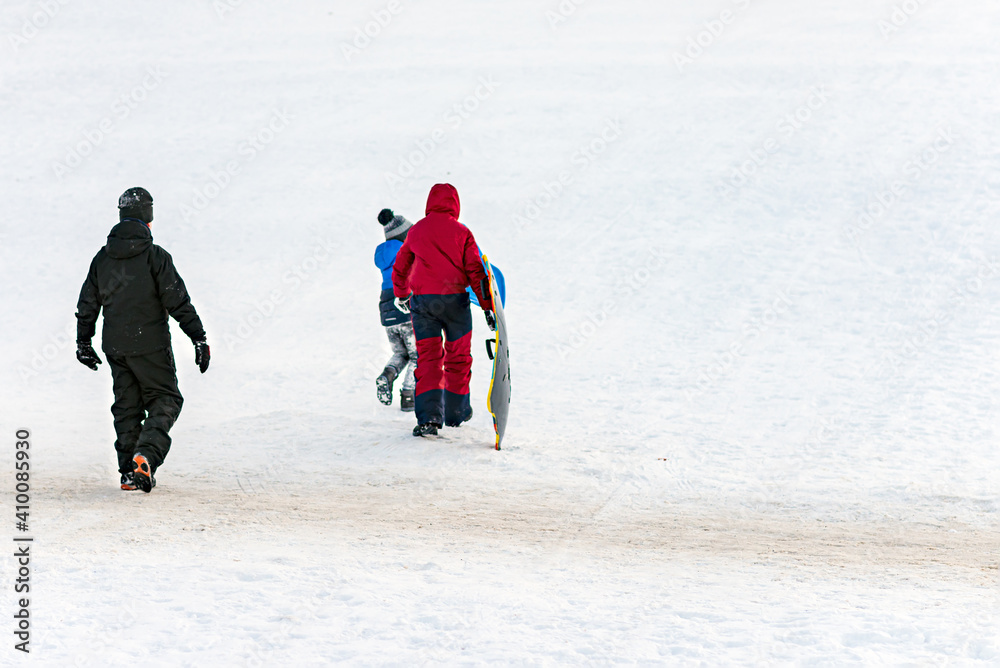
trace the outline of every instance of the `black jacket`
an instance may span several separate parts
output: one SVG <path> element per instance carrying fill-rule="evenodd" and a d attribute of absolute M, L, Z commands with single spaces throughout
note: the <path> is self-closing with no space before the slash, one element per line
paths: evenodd
<path fill-rule="evenodd" d="M 380 311 L 381 325 L 387 327 L 410 322 L 410 316 L 399 310 L 395 305 L 395 297 L 392 288 L 381 290 L 379 307 Z"/>
<path fill-rule="evenodd" d="M 92 262 L 86 279 L 82 287 L 77 307 L 78 341 L 90 341 L 95 333 L 97 318 L 103 306 L 104 320 L 102 335 L 104 353 L 115 356 L 143 355 L 170 347 L 170 337 L 167 314 L 177 320 L 184 333 L 193 341 L 204 340 L 204 329 L 169 253 L 152 243 L 152 235 L 146 224 L 134 219 L 125 219 L 112 229 L 106 246 L 97 253 Z"/>

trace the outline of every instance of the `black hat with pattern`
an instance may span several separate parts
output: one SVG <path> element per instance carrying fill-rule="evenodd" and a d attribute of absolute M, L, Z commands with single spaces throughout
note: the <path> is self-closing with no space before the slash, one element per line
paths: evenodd
<path fill-rule="evenodd" d="M 149 192 L 145 189 L 140 187 L 133 187 L 125 191 L 120 197 L 118 203 L 118 207 L 121 221 L 127 218 L 137 219 L 147 224 L 151 223 L 153 219 L 153 199 Z"/>
<path fill-rule="evenodd" d="M 390 209 L 384 209 L 378 214 L 378 219 L 384 230 L 386 241 L 403 237 L 413 224 L 403 216 L 394 214 Z"/>

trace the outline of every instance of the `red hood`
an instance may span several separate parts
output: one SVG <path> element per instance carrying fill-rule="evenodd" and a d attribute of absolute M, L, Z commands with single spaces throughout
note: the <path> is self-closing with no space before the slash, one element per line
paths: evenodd
<path fill-rule="evenodd" d="M 456 219 L 459 217 L 460 209 L 460 203 L 457 191 L 451 184 L 436 184 L 431 188 L 426 205 L 425 216 L 435 212 L 444 213 Z"/>

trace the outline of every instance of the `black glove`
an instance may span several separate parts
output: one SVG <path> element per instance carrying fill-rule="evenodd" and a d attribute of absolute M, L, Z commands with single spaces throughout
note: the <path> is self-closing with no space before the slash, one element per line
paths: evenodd
<path fill-rule="evenodd" d="M 495 314 L 490 310 L 484 310 L 484 315 L 488 326 L 491 331 L 496 331 L 496 321 Z"/>
<path fill-rule="evenodd" d="M 102 362 L 89 342 L 78 341 L 76 356 L 79 362 L 96 371 Z"/>
<path fill-rule="evenodd" d="M 395 298 L 394 303 L 397 309 L 406 314 L 410 314 L 410 297 L 408 296 L 405 298 Z"/>
<path fill-rule="evenodd" d="M 210 358 L 210 348 L 206 340 L 194 341 L 195 351 L 195 360 L 202 374 L 205 373 L 209 366 Z"/>

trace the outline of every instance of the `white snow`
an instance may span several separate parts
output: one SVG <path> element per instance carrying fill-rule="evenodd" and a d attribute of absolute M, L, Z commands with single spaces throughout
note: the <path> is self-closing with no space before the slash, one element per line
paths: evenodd
<path fill-rule="evenodd" d="M 0 7 L 3 342 L 1 536 L 14 545 L 14 430 L 32 430 L 32 658 L 41 665 L 273 665 L 370 664 L 995 665 L 1000 663 L 1000 470 L 997 465 L 1000 128 L 1000 6 L 994 1 L 643 2 L 395 0 L 391 2 L 80 2 L 8 0 Z M 491 450 L 483 317 L 475 312 L 474 421 L 435 440 L 410 437 L 413 418 L 376 402 L 373 381 L 390 352 L 377 318 L 376 215 L 385 206 L 417 221 L 432 183 L 457 185 L 465 222 L 507 278 L 513 393 L 505 450 Z M 89 263 L 115 221 L 117 196 L 139 184 L 155 197 L 154 239 L 172 253 L 208 331 L 214 357 L 207 375 L 197 373 L 190 344 L 174 326 L 174 346 L 186 402 L 152 495 L 118 491 L 107 365 L 94 374 L 74 360 L 74 306 Z M 14 664 L 15 559 L 0 558 L 3 664 Z M 345 51 L 366 27 L 377 36 Z"/>

